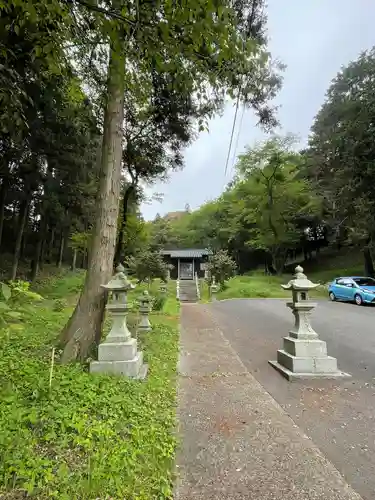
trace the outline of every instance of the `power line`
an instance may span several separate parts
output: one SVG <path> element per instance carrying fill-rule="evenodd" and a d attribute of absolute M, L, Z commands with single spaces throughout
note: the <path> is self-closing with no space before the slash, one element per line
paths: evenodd
<path fill-rule="evenodd" d="M 227 170 L 229 161 L 230 155 L 233 139 L 236 122 L 239 104 L 241 91 L 241 88 L 239 88 L 239 93 L 238 91 L 236 106 L 234 118 L 233 122 L 231 136 L 228 151 L 225 168 L 225 175 L 227 174 Z"/>
<path fill-rule="evenodd" d="M 231 170 L 233 170 L 236 158 L 237 149 L 238 149 L 239 140 L 241 132 L 244 115 L 245 109 L 245 104 L 243 104 L 242 111 L 239 124 L 237 136 L 235 146 L 233 152 L 232 159 L 232 163 Z"/>

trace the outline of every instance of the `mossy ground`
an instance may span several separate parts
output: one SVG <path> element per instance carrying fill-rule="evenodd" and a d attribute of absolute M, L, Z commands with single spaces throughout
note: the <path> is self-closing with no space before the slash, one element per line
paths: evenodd
<path fill-rule="evenodd" d="M 169 499 L 172 495 L 172 471 L 175 449 L 176 370 L 178 351 L 178 332 L 179 310 L 173 287 L 162 312 L 152 314 L 153 331 L 138 335 L 139 344 L 149 365 L 149 373 L 146 381 L 135 381 L 124 378 L 89 374 L 87 367 L 77 364 L 63 366 L 58 363 L 58 353 L 50 389 L 49 376 L 51 354 L 57 335 L 71 313 L 83 282 L 83 273 L 67 273 L 61 277 L 48 278 L 38 283 L 37 289 L 46 299 L 24 308 L 22 321 L 17 329 L 3 328 L 0 333 L 0 498 L 11 499 L 30 497 L 41 499 L 53 498 L 64 499 L 119 499 L 134 500 Z M 129 326 L 134 330 L 137 320 L 133 312 L 129 318 Z M 62 307 L 52 307 L 56 301 L 64 301 Z M 140 292 L 133 291 L 133 300 Z"/>

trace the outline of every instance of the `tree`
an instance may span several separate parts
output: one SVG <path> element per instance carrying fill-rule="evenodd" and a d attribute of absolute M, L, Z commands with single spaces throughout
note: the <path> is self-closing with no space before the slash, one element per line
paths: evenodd
<path fill-rule="evenodd" d="M 50 262 L 56 252 L 56 263 L 61 266 L 65 246 L 71 226 L 87 223 L 90 219 L 90 205 L 96 182 L 96 159 L 94 154 L 98 133 L 96 118 L 93 114 L 93 108 L 81 88 L 81 84 L 64 51 L 64 44 L 71 39 L 73 18 L 70 4 L 57 1 L 32 0 L 23 2 L 13 1 L 0 4 L 1 62 L 3 70 L 0 80 L 0 99 L 2 104 L 0 118 L 0 241 L 2 237 L 2 251 L 14 254 L 10 278 L 15 278 L 18 272 L 18 264 L 21 257 L 32 257 L 32 279 L 36 277 L 39 268 L 46 261 Z"/>
<path fill-rule="evenodd" d="M 113 0 L 105 18 L 101 18 L 97 25 L 104 28 L 98 36 L 109 43 L 110 47 L 102 146 L 101 177 L 97 205 L 97 215 L 94 228 L 89 267 L 83 291 L 78 304 L 61 337 L 66 346 L 62 356 L 62 362 L 85 358 L 93 341 L 99 342 L 104 306 L 104 295 L 99 285 L 109 279 L 113 264 L 119 207 L 122 139 L 121 127 L 123 123 L 125 79 L 129 88 L 133 88 L 135 93 L 140 89 L 137 78 L 151 64 L 155 66 L 157 72 L 175 73 L 190 95 L 194 93 L 203 101 L 222 100 L 229 89 L 233 96 L 240 91 L 242 99 L 256 109 L 262 122 L 269 123 L 272 115 L 266 101 L 273 96 L 279 82 L 270 66 L 262 35 L 263 21 L 260 1 L 236 2 L 233 7 L 224 1 L 212 4 L 199 0 L 193 5 L 163 3 L 159 5 L 136 4 L 134 9 L 122 9 L 124 3 L 120 0 Z M 97 13 L 103 9 L 85 2 L 88 9 Z"/>
<path fill-rule="evenodd" d="M 292 149 L 293 137 L 273 137 L 263 143 L 247 149 L 246 153 L 240 156 L 236 165 L 236 176 L 220 197 L 203 205 L 197 210 L 171 223 L 169 238 L 178 236 L 179 240 L 188 246 L 211 247 L 214 251 L 225 250 L 236 263 L 239 270 L 243 272 L 262 263 L 270 270 L 282 271 L 288 254 L 302 246 L 305 230 L 318 239 L 323 234 L 319 222 L 321 218 L 320 199 L 316 196 L 309 183 L 303 177 L 301 169 L 302 157 Z"/>
<path fill-rule="evenodd" d="M 130 270 L 137 278 L 139 282 L 148 281 L 150 283 L 155 279 L 159 278 L 166 282 L 167 274 L 167 267 L 159 252 L 148 249 L 144 249 L 134 256 L 130 257 L 125 261 Z"/>
<path fill-rule="evenodd" d="M 220 250 L 209 257 L 207 266 L 210 276 L 215 278 L 220 285 L 222 289 L 225 288 L 225 284 L 227 280 L 233 276 L 236 270 L 236 265 L 235 261 L 231 258 L 226 250 Z"/>
<path fill-rule="evenodd" d="M 36 100 L 40 100 L 40 95 L 45 82 L 65 71 L 66 62 L 62 48 L 63 43 L 69 35 L 71 23 L 68 4 L 62 4 L 57 0 L 47 2 L 43 0 L 10 1 L 0 3 L 0 43 L 1 51 L 0 62 L 1 66 L 0 87 L 0 177 L 2 181 L 0 189 L 0 245 L 3 234 L 6 206 L 10 199 L 10 192 L 13 186 L 14 171 L 19 162 L 27 161 L 29 140 L 33 133 L 32 123 L 37 117 L 41 109 Z M 23 212 L 27 201 L 23 200 Z M 19 229 L 24 226 L 20 222 Z M 24 190 L 29 191 L 28 185 Z"/>
<path fill-rule="evenodd" d="M 291 150 L 292 138 L 273 137 L 254 148 L 248 148 L 247 152 L 240 156 L 236 167 L 237 177 L 233 188 L 237 197 L 243 201 L 234 207 L 233 216 L 244 220 L 251 225 L 248 232 L 248 239 L 247 243 L 250 247 L 266 250 L 271 254 L 272 264 L 278 273 L 283 272 L 288 250 L 301 239 L 301 230 L 298 225 L 298 219 L 320 212 L 320 200 L 314 195 L 308 182 L 301 177 L 299 167 L 301 160 L 299 155 Z"/>
<path fill-rule="evenodd" d="M 176 88 L 174 75 L 155 74 L 155 70 L 150 72 L 149 76 L 152 80 L 152 89 L 148 104 L 142 106 L 128 102 L 125 109 L 125 118 L 127 125 L 124 135 L 125 141 L 123 152 L 123 164 L 126 177 L 126 181 L 122 201 L 122 216 L 119 229 L 115 257 L 115 262 L 120 262 L 123 258 L 122 247 L 127 221 L 127 216 L 129 204 L 138 200 L 141 196 L 140 182 L 149 184 L 158 179 L 166 178 L 169 171 L 182 168 L 183 164 L 181 149 L 192 139 L 192 120 L 205 112 L 200 110 L 183 88 Z"/>
<path fill-rule="evenodd" d="M 361 54 L 359 58 L 342 69 L 333 81 L 327 93 L 326 99 L 314 122 L 306 156 L 306 170 L 319 193 L 323 196 L 327 220 L 335 237 L 360 244 L 364 250 L 365 266 L 368 272 L 373 273 L 373 267 L 369 249 L 373 248 L 375 239 L 375 170 L 374 166 L 375 150 L 374 140 L 375 124 L 375 48 Z"/>

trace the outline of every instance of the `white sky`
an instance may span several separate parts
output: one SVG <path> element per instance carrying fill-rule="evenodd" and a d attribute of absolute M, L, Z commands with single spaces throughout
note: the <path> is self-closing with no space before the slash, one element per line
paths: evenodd
<path fill-rule="evenodd" d="M 371 48 L 375 43 L 375 0 L 268 0 L 268 29 L 270 40 L 269 48 L 273 56 L 287 65 L 284 75 L 283 87 L 276 100 L 276 104 L 280 105 L 278 116 L 281 126 L 280 134 L 290 132 L 299 136 L 302 143 L 306 142 L 313 119 L 323 102 L 325 93 L 333 79 L 342 66 L 357 58 L 361 51 Z M 217 117 L 210 122 L 210 130 L 200 134 L 198 138 L 185 152 L 185 167 L 183 171 L 171 174 L 169 182 L 156 184 L 149 192 L 164 193 L 162 203 L 155 201 L 150 204 L 142 206 L 142 213 L 147 220 L 154 218 L 157 213 L 164 214 L 171 211 L 183 210 L 187 202 L 193 210 L 206 201 L 217 197 L 222 191 L 225 184 L 229 181 L 233 162 L 231 153 L 227 176 L 224 173 L 235 109 L 233 105 L 228 104 L 222 117 Z M 262 131 L 256 127 L 256 119 L 251 111 L 246 109 L 241 127 L 236 154 L 240 153 L 246 145 L 264 137 Z M 233 145 L 235 145 L 240 122 L 241 110 L 239 110 Z"/>

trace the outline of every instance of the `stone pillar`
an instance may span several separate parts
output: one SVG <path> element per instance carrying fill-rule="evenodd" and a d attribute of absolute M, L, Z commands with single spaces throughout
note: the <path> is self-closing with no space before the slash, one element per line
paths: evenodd
<path fill-rule="evenodd" d="M 148 291 L 144 291 L 140 299 L 139 300 L 139 306 L 140 318 L 141 316 L 140 322 L 138 326 L 138 330 L 143 331 L 149 331 L 153 329 L 149 320 L 149 314 L 151 310 L 151 298 L 149 295 Z"/>
<path fill-rule="evenodd" d="M 110 331 L 104 342 L 101 343 L 98 348 L 98 360 L 90 362 L 90 373 L 103 373 L 123 375 L 133 378 L 140 379 L 145 378 L 147 371 L 147 365 L 143 364 L 143 353 L 137 350 L 137 341 L 132 337 L 127 325 L 127 313 L 129 307 L 127 303 L 127 291 L 135 287 L 127 279 L 123 268 L 120 264 L 116 270 L 117 272 L 107 285 L 101 286 L 109 292 L 109 299 L 106 309 L 111 313 L 112 319 L 112 326 Z"/>
<path fill-rule="evenodd" d="M 212 282 L 210 287 L 211 293 L 211 299 L 212 301 L 216 301 L 217 300 L 216 295 L 218 291 L 218 287 L 216 283 L 215 276 L 212 277 Z"/>
<path fill-rule="evenodd" d="M 292 291 L 292 301 L 285 304 L 291 309 L 295 319 L 294 329 L 290 330 L 289 336 L 283 338 L 283 349 L 277 350 L 277 361 L 269 361 L 270 364 L 289 380 L 301 378 L 329 378 L 348 377 L 349 375 L 338 370 L 336 358 L 328 356 L 326 342 L 320 340 L 318 335 L 311 326 L 310 319 L 311 312 L 318 305 L 309 300 L 309 291 L 316 288 L 318 285 L 311 282 L 303 273 L 303 268 L 297 265 L 295 278 L 286 285 L 281 285 L 284 289 Z"/>

